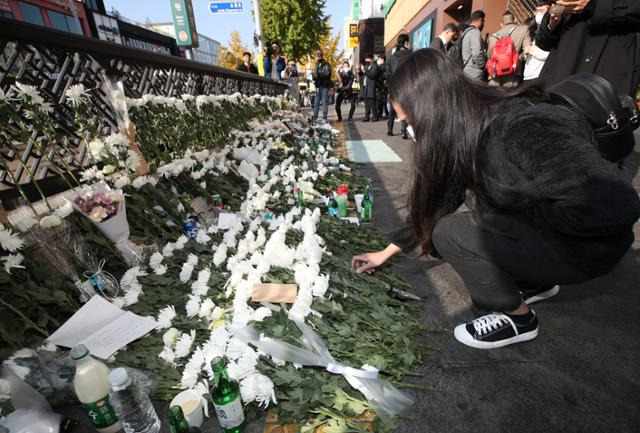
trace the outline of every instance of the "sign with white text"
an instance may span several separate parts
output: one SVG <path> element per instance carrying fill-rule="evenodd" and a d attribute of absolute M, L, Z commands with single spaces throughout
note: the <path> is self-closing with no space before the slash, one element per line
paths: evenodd
<path fill-rule="evenodd" d="M 209 5 L 209 9 L 212 14 L 241 14 L 244 12 L 243 5 L 243 1 L 233 1 L 229 2 L 219 1 L 211 1 Z"/>

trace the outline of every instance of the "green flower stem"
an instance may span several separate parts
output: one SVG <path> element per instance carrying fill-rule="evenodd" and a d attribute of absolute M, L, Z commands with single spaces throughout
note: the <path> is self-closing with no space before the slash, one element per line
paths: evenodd
<path fill-rule="evenodd" d="M 16 180 L 13 174 L 7 165 L 5 159 L 0 157 L 0 161 L 5 171 L 11 179 L 16 188 L 29 207 L 30 207 L 36 218 L 38 217 L 38 213 L 31 203 L 28 199 L 24 191 Z"/>
<path fill-rule="evenodd" d="M 4 299 L 0 298 L 0 303 L 15 313 L 27 323 L 46 338 L 49 338 L 49 333 L 41 328 L 37 325 L 20 311 L 12 305 L 5 301 Z"/>

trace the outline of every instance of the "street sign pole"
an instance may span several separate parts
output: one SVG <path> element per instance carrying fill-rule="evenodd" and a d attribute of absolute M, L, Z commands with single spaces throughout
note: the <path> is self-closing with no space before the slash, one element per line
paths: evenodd
<path fill-rule="evenodd" d="M 253 0 L 254 8 L 254 13 L 256 30 L 256 34 L 258 41 L 258 54 L 262 54 L 264 50 L 262 32 L 261 18 L 260 11 L 260 0 Z"/>

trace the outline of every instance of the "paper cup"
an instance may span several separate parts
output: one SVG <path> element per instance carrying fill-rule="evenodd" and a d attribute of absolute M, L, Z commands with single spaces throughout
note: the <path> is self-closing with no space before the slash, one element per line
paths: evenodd
<path fill-rule="evenodd" d="M 361 213 L 362 209 L 362 202 L 364 198 L 364 194 L 355 194 L 354 196 L 356 205 L 356 209 L 359 215 Z"/>
<path fill-rule="evenodd" d="M 171 402 L 170 406 L 178 405 L 182 407 L 186 419 L 191 427 L 201 427 L 203 420 L 203 412 L 202 397 L 196 392 L 192 390 L 185 390 L 176 395 Z"/>

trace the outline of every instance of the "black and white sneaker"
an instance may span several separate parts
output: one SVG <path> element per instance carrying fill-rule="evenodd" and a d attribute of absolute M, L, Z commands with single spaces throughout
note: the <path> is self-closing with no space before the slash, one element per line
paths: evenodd
<path fill-rule="evenodd" d="M 542 286 L 538 289 L 533 291 L 521 291 L 522 298 L 524 302 L 528 305 L 553 297 L 559 293 L 559 286 L 557 285 L 552 286 L 546 285 L 547 286 Z"/>
<path fill-rule="evenodd" d="M 531 340 L 537 337 L 538 333 L 538 321 L 534 311 L 530 309 L 530 313 L 524 318 L 526 323 L 521 324 L 514 321 L 509 315 L 502 313 L 492 313 L 478 318 L 468 323 L 459 325 L 455 328 L 454 333 L 455 338 L 461 343 L 474 348 L 481 349 L 490 349 L 502 347 L 512 344 Z"/>

